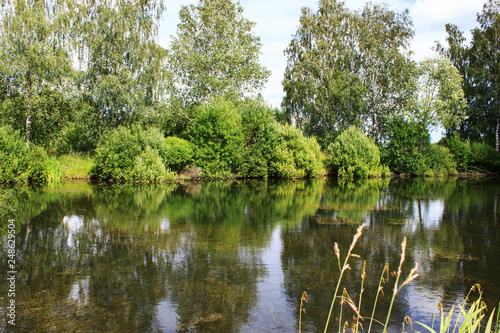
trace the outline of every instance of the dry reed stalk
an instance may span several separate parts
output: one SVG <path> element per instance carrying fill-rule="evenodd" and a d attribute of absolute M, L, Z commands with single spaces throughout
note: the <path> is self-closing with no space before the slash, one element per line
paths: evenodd
<path fill-rule="evenodd" d="M 364 283 L 366 276 L 366 261 L 363 261 L 363 266 L 362 270 L 361 275 L 362 280 L 361 285 L 359 300 L 358 308 L 359 310 L 361 309 L 362 297 L 364 290 Z M 360 324 L 358 320 L 363 319 L 359 313 L 358 311 L 357 314 L 357 315 L 355 327 L 355 332 L 359 332 L 359 328 Z"/>
<path fill-rule="evenodd" d="M 369 330 L 368 328 L 368 333 L 370 333 L 373 321 L 374 321 L 374 316 L 376 308 L 378 301 L 379 294 L 382 292 L 383 294 L 383 288 L 381 287 L 382 283 L 385 283 L 384 274 L 387 274 L 387 280 L 389 277 L 389 263 L 386 263 L 382 272 L 377 291 L 377 293 L 374 304 L 370 321 Z"/>
<path fill-rule="evenodd" d="M 402 248 L 400 264 L 399 264 L 396 277 L 396 281 L 394 285 L 393 293 L 389 309 L 384 327 L 384 333 L 386 333 L 389 320 L 391 314 L 395 299 L 396 295 L 401 288 L 409 283 L 415 279 L 420 275 L 416 273 L 418 267 L 418 262 L 415 266 L 410 272 L 409 276 L 407 278 L 399 288 L 399 282 L 401 275 L 402 271 L 402 267 L 405 260 L 405 255 L 407 243 L 408 242 L 405 236 L 401 246 Z"/>
<path fill-rule="evenodd" d="M 362 234 L 362 230 L 366 227 L 366 224 L 361 224 L 363 225 L 359 226 L 351 244 L 343 265 L 341 268 L 340 263 L 340 251 L 337 243 L 335 243 L 334 248 L 335 253 L 337 257 L 338 262 L 340 271 L 340 275 L 337 283 L 334 295 L 332 301 L 329 313 L 325 327 L 324 332 L 325 333 L 327 332 L 328 327 L 331 316 L 339 288 L 343 275 L 346 270 L 350 268 L 348 261 L 351 256 L 360 257 L 351 253 Z M 341 330 L 339 327 L 339 331 Z"/>
<path fill-rule="evenodd" d="M 301 327 L 302 319 L 301 321 L 302 316 L 302 312 L 306 313 L 305 309 L 303 307 L 303 302 L 309 303 L 308 302 L 308 295 L 306 291 L 304 291 L 301 298 L 300 308 L 299 317 L 299 333 L 301 332 Z"/>

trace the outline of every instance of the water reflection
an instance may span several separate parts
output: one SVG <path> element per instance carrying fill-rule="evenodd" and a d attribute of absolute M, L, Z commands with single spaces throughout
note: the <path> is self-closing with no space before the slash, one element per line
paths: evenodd
<path fill-rule="evenodd" d="M 310 294 L 302 329 L 310 332 L 323 331 L 339 271 L 333 248 L 337 241 L 344 256 L 358 225 L 364 221 L 368 225 L 354 251 L 362 257 L 353 261 L 342 286 L 357 302 L 361 288 L 360 272 L 365 259 L 367 270 L 361 314 L 370 317 L 380 277 L 387 261 L 392 272 L 397 268 L 403 236 L 408 238 L 407 258 L 404 268 L 405 275 L 418 262 L 421 277 L 406 287 L 397 298 L 389 330 L 399 331 L 406 315 L 410 315 L 413 321 L 429 323 L 439 300 L 448 309 L 461 302 L 473 283 L 482 283 L 489 309 L 499 305 L 500 291 L 497 282 L 500 275 L 497 259 L 499 254 L 498 199 L 500 188 L 497 183 L 473 184 L 452 179 L 420 179 L 414 180 L 375 180 L 353 183 L 322 180 L 282 182 L 238 181 L 140 186 L 75 183 L 44 189 L 19 188 L 16 199 L 19 212 L 17 216 L 17 332 L 47 331 L 148 332 L 202 331 L 245 332 L 297 331 L 300 296 L 304 290 Z M 386 276 L 385 291 L 377 306 L 376 319 L 385 320 L 394 279 Z M 0 286 L 2 313 L 5 312 L 7 285 L 3 280 Z M 353 314 L 346 306 L 342 314 L 343 321 L 352 318 Z M 1 259 L 6 272 L 7 256 L 3 250 Z M 338 319 L 341 309 L 337 307 L 333 311 Z M 333 331 L 339 329 L 337 322 L 330 326 Z M 7 328 L 3 313 L 1 327 Z"/>

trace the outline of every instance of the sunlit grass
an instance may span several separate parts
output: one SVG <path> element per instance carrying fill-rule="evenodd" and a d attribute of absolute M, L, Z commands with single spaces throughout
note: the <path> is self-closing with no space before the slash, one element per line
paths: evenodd
<path fill-rule="evenodd" d="M 63 178 L 68 179 L 90 179 L 90 171 L 92 167 L 93 162 L 91 157 L 87 155 L 82 154 L 70 153 L 72 154 L 62 155 L 57 158 L 63 170 Z"/>

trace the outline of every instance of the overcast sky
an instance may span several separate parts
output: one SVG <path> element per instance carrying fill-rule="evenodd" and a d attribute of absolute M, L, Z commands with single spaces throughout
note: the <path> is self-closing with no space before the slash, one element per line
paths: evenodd
<path fill-rule="evenodd" d="M 264 66 L 271 70 L 272 74 L 262 93 L 266 101 L 276 107 L 280 106 L 283 93 L 281 83 L 286 65 L 286 59 L 283 52 L 298 28 L 301 8 L 308 7 L 316 12 L 318 8 L 318 0 L 240 0 L 240 5 L 244 8 L 243 16 L 257 24 L 252 31 L 261 38 L 262 47 L 261 62 Z M 389 0 L 383 1 L 373 0 L 374 3 L 388 3 L 389 9 L 400 12 L 407 8 L 414 24 L 415 34 L 413 43 L 414 59 L 418 61 L 434 55 L 432 48 L 436 41 L 444 42 L 446 36 L 445 27 L 446 23 L 456 24 L 470 42 L 470 30 L 477 26 L 476 16 L 482 9 L 485 0 Z M 166 0 L 167 9 L 160 27 L 160 44 L 167 48 L 169 44 L 171 37 L 176 34 L 179 19 L 178 15 L 181 5 L 195 4 L 199 1 L 179 0 Z M 366 1 L 360 0 L 346 0 L 345 5 L 352 10 L 361 9 Z"/>

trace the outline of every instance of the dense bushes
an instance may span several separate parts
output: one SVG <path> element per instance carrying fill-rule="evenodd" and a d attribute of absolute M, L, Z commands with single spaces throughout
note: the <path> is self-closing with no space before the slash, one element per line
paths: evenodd
<path fill-rule="evenodd" d="M 395 117 L 388 122 L 388 134 L 387 141 L 381 149 L 381 157 L 382 163 L 388 165 L 391 171 L 397 174 L 403 175 L 420 176 L 442 176 L 456 173 L 456 162 L 449 149 L 439 145 L 430 143 L 430 136 L 425 126 L 421 123 L 415 120 L 408 120 L 401 117 Z"/>
<path fill-rule="evenodd" d="M 315 177 L 322 173 L 323 166 L 322 164 L 320 147 L 315 138 L 305 138 L 300 130 L 290 125 L 284 125 L 276 123 L 275 125 L 276 145 L 271 153 L 270 160 L 269 173 L 271 177 L 289 178 Z"/>
<path fill-rule="evenodd" d="M 161 181 L 174 178 L 174 175 L 165 168 L 167 153 L 165 138 L 158 129 L 152 128 L 146 130 L 134 125 L 132 128 L 121 127 L 107 135 L 98 146 L 95 152 L 94 163 L 91 173 L 94 178 L 105 180 L 113 179 L 120 180 L 149 181 Z"/>
<path fill-rule="evenodd" d="M 196 109 L 196 117 L 190 130 L 191 136 L 191 141 L 194 145 L 196 154 L 195 164 L 203 169 L 203 176 L 210 178 L 225 178 L 236 172 L 238 167 L 242 161 L 243 135 L 241 128 L 241 117 L 235 105 L 230 102 L 219 99 L 210 103 L 202 105 Z"/>
<path fill-rule="evenodd" d="M 301 131 L 289 125 L 281 125 L 274 118 L 276 111 L 271 109 L 260 100 L 247 100 L 237 105 L 233 103 L 219 99 L 198 107 L 192 127 L 188 129 L 195 152 L 194 165 L 202 168 L 204 177 L 212 178 L 241 177 L 257 177 L 298 178 L 318 176 L 322 171 L 321 153 L 320 148 L 315 139 L 304 137 Z"/>
<path fill-rule="evenodd" d="M 171 170 L 175 172 L 179 172 L 192 163 L 194 158 L 194 147 L 191 143 L 186 140 L 180 138 L 174 137 L 168 137 L 165 139 L 166 151 L 166 155 L 165 153 L 167 167 Z"/>
<path fill-rule="evenodd" d="M 476 142 L 471 143 L 467 140 L 462 140 L 457 131 L 454 135 L 442 140 L 440 143 L 448 148 L 452 154 L 457 165 L 462 169 L 466 169 L 471 167 L 475 167 L 494 172 L 500 171 L 500 154 L 492 147 L 486 143 Z"/>
<path fill-rule="evenodd" d="M 380 154 L 379 149 L 373 141 L 369 138 L 358 128 L 353 126 L 340 134 L 328 147 L 325 162 L 330 173 L 343 178 L 345 177 L 349 178 L 356 177 L 364 178 L 389 174 L 388 168 L 380 164 Z"/>
<path fill-rule="evenodd" d="M 58 180 L 62 177 L 62 169 L 55 159 L 49 157 L 44 149 L 33 144 L 28 148 L 26 144 L 19 134 L 9 127 L 0 127 L 0 182 L 50 182 Z"/>
<path fill-rule="evenodd" d="M 221 99 L 217 99 L 194 108 L 194 118 L 181 134 L 185 138 L 171 137 L 165 138 L 157 128 L 143 129 L 137 126 L 129 128 L 121 127 L 105 136 L 95 151 L 94 164 L 91 172 L 93 177 L 102 180 L 115 179 L 139 181 L 158 181 L 176 178 L 174 173 L 191 174 L 188 170 L 200 170 L 195 173 L 206 178 L 261 177 L 297 178 L 318 176 L 322 172 L 321 151 L 315 139 L 304 137 L 301 131 L 289 125 L 281 125 L 274 118 L 276 112 L 259 100 L 248 100 L 237 104 Z"/>

